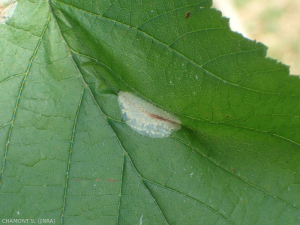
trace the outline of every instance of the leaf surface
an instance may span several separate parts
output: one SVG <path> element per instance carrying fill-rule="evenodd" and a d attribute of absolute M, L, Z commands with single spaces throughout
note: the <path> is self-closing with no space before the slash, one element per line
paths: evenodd
<path fill-rule="evenodd" d="M 157 0 L 153 1 L 111 1 L 36 0 L 32 1 L 20 1 L 13 17 L 1 25 L 0 74 L 0 144 L 1 170 L 0 219 L 55 219 L 56 224 L 269 224 L 300 224 L 300 133 L 299 77 L 289 76 L 288 67 L 266 57 L 267 48 L 262 44 L 251 41 L 229 30 L 228 20 L 222 17 L 219 11 L 210 8 L 211 1 L 192 0 L 178 1 Z M 182 122 L 182 128 L 165 138 L 155 138 L 144 136 L 130 128 L 123 120 L 118 102 L 118 91 L 129 92 L 158 107 L 175 115 Z"/>

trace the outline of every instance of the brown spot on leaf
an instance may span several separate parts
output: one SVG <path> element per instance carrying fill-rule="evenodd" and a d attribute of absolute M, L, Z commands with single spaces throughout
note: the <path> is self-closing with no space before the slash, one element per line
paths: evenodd
<path fill-rule="evenodd" d="M 185 18 L 189 18 L 190 16 L 190 12 L 187 12 L 185 16 Z"/>
<path fill-rule="evenodd" d="M 106 179 L 103 181 L 108 182 L 117 182 L 117 180 L 113 179 Z"/>

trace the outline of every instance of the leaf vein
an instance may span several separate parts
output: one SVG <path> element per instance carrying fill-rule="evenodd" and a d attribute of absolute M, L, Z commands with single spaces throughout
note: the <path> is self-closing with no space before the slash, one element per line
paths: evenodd
<path fill-rule="evenodd" d="M 84 94 L 84 86 L 83 89 L 76 113 L 76 115 L 74 119 L 74 123 L 72 133 L 71 141 L 69 151 L 66 176 L 65 187 L 63 201 L 62 211 L 61 218 L 61 224 L 63 224 L 63 220 L 66 204 L 67 191 L 68 187 L 69 179 L 70 166 L 71 162 L 72 151 L 75 135 L 76 124 L 77 124 L 79 112 L 81 107 Z"/>
<path fill-rule="evenodd" d="M 187 143 L 184 142 L 184 141 L 173 136 L 170 136 L 174 139 L 180 142 L 193 150 L 197 153 L 201 155 L 201 156 L 205 158 L 226 172 L 245 183 L 259 190 L 265 194 L 273 198 L 282 202 L 288 206 L 300 212 L 300 209 L 297 208 L 274 195 L 270 193 L 255 185 L 241 177 L 236 175 L 237 174 L 232 173 L 221 165 L 216 162 L 202 153 L 198 151 L 197 150 L 197 149 L 191 146 Z"/>
<path fill-rule="evenodd" d="M 46 23 L 43 30 L 36 47 L 31 58 L 30 59 L 29 64 L 26 70 L 25 75 L 22 82 L 16 102 L 12 117 L 11 124 L 8 134 L 4 155 L 2 168 L 1 170 L 0 185 L 1 185 L 3 177 L 6 161 L 8 149 L 12 133 L 13 126 L 15 121 L 17 111 L 20 100 L 23 90 L 25 83 L 31 68 L 33 62 L 36 56 L 43 39 L 44 36 L 50 20 L 50 15 L 49 15 Z"/>
<path fill-rule="evenodd" d="M 235 224 L 223 215 L 218 212 L 214 209 L 206 204 L 195 198 L 186 194 L 174 189 L 167 186 L 162 185 L 153 181 L 149 180 L 148 179 L 143 177 L 144 180 L 155 185 L 165 189 L 167 189 L 171 191 L 181 195 L 187 198 L 197 202 L 205 207 L 211 211 L 216 214 L 220 217 L 224 219 L 231 224 Z"/>

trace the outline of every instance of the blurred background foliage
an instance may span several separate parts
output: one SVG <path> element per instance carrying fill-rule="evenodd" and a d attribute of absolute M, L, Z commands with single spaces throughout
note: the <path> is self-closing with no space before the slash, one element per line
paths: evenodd
<path fill-rule="evenodd" d="M 268 56 L 277 59 L 285 64 L 290 66 L 290 73 L 294 75 L 300 75 L 300 0 L 263 0 L 265 1 L 257 0 L 214 0 L 214 7 L 222 11 L 225 17 L 229 17 L 232 29 L 243 33 L 245 37 L 263 43 L 269 47 Z"/>

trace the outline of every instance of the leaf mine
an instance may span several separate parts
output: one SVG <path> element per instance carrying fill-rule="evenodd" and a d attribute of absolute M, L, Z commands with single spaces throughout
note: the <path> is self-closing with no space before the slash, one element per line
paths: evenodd
<path fill-rule="evenodd" d="M 0 24 L 5 24 L 13 15 L 17 6 L 18 2 L 19 1 L 13 0 L 0 0 Z"/>
<path fill-rule="evenodd" d="M 181 121 L 173 115 L 161 109 L 154 105 L 149 103 L 142 99 L 130 93 L 121 91 L 118 94 L 118 101 L 121 109 L 121 113 L 123 118 L 129 127 L 130 127 L 134 130 L 140 134 L 154 138 L 159 138 L 168 137 L 172 132 L 181 129 Z"/>

